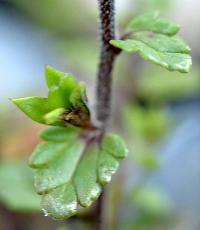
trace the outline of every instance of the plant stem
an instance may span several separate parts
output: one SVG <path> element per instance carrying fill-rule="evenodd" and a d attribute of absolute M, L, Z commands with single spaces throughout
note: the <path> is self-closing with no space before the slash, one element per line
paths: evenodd
<path fill-rule="evenodd" d="M 108 125 L 109 118 L 111 110 L 111 97 L 112 73 L 115 56 L 117 55 L 116 48 L 110 45 L 110 40 L 115 39 L 115 23 L 114 6 L 115 0 L 98 0 L 99 3 L 100 19 L 101 45 L 100 58 L 98 73 L 97 78 L 97 118 L 101 123 L 101 130 L 103 135 Z M 94 215 L 96 230 L 101 230 L 105 229 L 104 227 L 103 208 L 105 201 L 105 189 L 99 198 L 97 202 L 96 209 Z"/>
<path fill-rule="evenodd" d="M 114 0 L 99 0 L 100 20 L 101 28 L 101 49 L 99 66 L 97 80 L 97 118 L 101 123 L 103 132 L 105 130 L 108 123 L 111 107 L 111 89 L 112 79 L 111 75 L 116 54 L 115 51 L 116 49 L 110 45 L 109 41 L 115 38 L 115 27 L 114 4 Z"/>
<path fill-rule="evenodd" d="M 105 225 L 104 220 L 103 212 L 103 208 L 104 204 L 103 206 L 105 195 L 105 191 L 103 191 L 99 198 L 98 198 L 95 209 L 94 216 L 94 220 L 95 230 L 105 230 L 104 225 Z"/>

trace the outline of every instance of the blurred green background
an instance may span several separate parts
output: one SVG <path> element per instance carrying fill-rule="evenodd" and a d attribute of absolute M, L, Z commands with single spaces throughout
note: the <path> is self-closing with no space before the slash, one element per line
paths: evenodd
<path fill-rule="evenodd" d="M 151 64 L 146 63 L 136 56 L 122 54 L 118 59 L 114 71 L 112 117 L 112 128 L 126 137 L 130 150 L 129 159 L 124 162 L 108 189 L 108 199 L 105 210 L 105 216 L 108 230 L 200 230 L 200 220 L 198 214 L 200 210 L 200 100 L 200 48 L 199 44 L 200 32 L 199 26 L 200 18 L 200 2 L 192 0 L 117 0 L 116 5 L 116 13 L 118 34 L 123 34 L 123 29 L 131 18 L 139 13 L 151 10 L 160 10 L 162 14 L 182 25 L 181 34 L 190 45 L 192 49 L 193 67 L 190 73 L 185 75 L 169 72 Z M 47 92 L 45 85 L 44 72 L 46 63 L 65 72 L 71 72 L 78 78 L 86 82 L 91 109 L 95 110 L 95 87 L 100 43 L 97 5 L 97 1 L 41 0 L 0 0 L 0 106 L 0 230 L 76 230 L 93 229 L 92 222 L 88 210 L 83 210 L 80 215 L 63 222 L 56 222 L 45 216 L 40 209 L 40 197 L 34 192 L 33 177 L 33 172 L 27 165 L 27 160 L 33 149 L 40 141 L 36 133 L 45 127 L 31 121 L 12 104 L 9 99 L 31 95 L 45 96 Z"/>

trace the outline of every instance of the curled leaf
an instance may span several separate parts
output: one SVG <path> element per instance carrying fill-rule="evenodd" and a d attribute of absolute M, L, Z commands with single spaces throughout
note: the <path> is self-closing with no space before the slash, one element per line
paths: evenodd
<path fill-rule="evenodd" d="M 30 97 L 15 99 L 13 101 L 22 111 L 32 119 L 37 122 L 49 125 L 58 126 L 65 126 L 69 124 L 80 127 L 85 128 L 89 127 L 90 121 L 90 111 L 88 107 L 86 93 L 85 84 L 79 82 L 70 74 L 64 73 L 56 70 L 49 66 L 46 66 L 46 79 L 47 85 L 49 89 L 48 98 Z"/>
<path fill-rule="evenodd" d="M 17 105 L 17 107 L 20 109 L 28 116 L 33 120 L 38 122 L 41 123 L 45 124 L 45 122 L 44 115 L 51 111 L 48 105 L 48 101 L 46 98 L 34 97 L 26 97 L 24 98 L 20 98 L 11 100 Z"/>

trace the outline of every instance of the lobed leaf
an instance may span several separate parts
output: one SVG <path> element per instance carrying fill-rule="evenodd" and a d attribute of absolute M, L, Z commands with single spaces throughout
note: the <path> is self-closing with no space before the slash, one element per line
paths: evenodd
<path fill-rule="evenodd" d="M 30 165 L 36 169 L 35 183 L 36 189 L 39 194 L 43 194 L 42 203 L 43 208 L 47 214 L 56 219 L 65 219 L 77 213 L 79 205 L 86 208 L 90 206 L 99 196 L 102 190 L 102 186 L 108 183 L 113 175 L 119 167 L 119 161 L 127 155 L 127 149 L 122 139 L 115 134 L 106 134 L 102 142 L 100 149 L 96 143 L 91 143 L 85 150 L 85 143 L 76 135 L 79 135 L 80 131 L 79 129 L 55 127 L 44 131 L 41 133 L 41 137 L 46 141 L 38 146 L 30 159 Z"/>
<path fill-rule="evenodd" d="M 82 206 L 87 208 L 88 207 L 97 199 L 100 194 L 101 190 L 101 187 L 97 181 L 97 170 L 96 170 L 98 155 L 98 150 L 97 146 L 91 146 L 85 153 L 76 171 L 74 178 L 74 184 L 76 188 L 77 195 L 79 202 Z"/>
<path fill-rule="evenodd" d="M 153 63 L 161 66 L 171 71 L 178 71 L 184 73 L 188 73 L 192 64 L 192 60 L 189 54 L 191 50 L 189 46 L 179 37 L 174 35 L 179 31 L 180 27 L 176 24 L 166 19 L 160 18 L 158 12 L 154 12 L 152 13 L 147 13 L 143 15 L 139 16 L 135 18 L 129 23 L 128 27 L 129 31 L 134 32 L 134 38 L 125 40 L 111 40 L 110 44 L 120 49 L 130 53 L 137 53 L 145 60 L 149 61 Z M 156 34 L 146 33 L 148 32 L 152 32 Z"/>
<path fill-rule="evenodd" d="M 56 157 L 56 155 L 63 151 L 66 147 L 66 143 L 56 143 L 48 141 L 40 144 L 39 144 L 33 152 L 31 156 L 29 161 L 29 165 L 33 168 L 38 168 L 47 167 L 52 160 Z"/>
<path fill-rule="evenodd" d="M 43 208 L 45 211 L 46 212 L 55 219 L 60 219 L 62 220 L 70 217 L 76 214 L 78 206 L 78 202 L 75 189 L 73 185 L 71 184 L 63 185 L 56 188 L 46 195 L 44 196 L 43 197 L 41 204 Z"/>
<path fill-rule="evenodd" d="M 149 44 L 147 39 L 146 41 L 146 45 L 144 42 L 137 40 L 129 40 L 131 39 L 123 41 L 121 40 L 111 40 L 111 44 L 127 52 L 132 53 L 138 53 L 144 60 L 151 61 L 151 62 L 161 66 L 171 71 L 178 71 L 183 73 L 187 73 L 190 69 L 192 64 L 191 56 L 187 54 L 178 52 L 170 52 L 164 51 L 166 52 L 159 51 L 166 49 L 170 50 L 175 49 L 171 46 L 167 46 L 156 49 L 156 45 L 157 47 L 159 45 L 155 43 L 155 41 L 150 40 Z M 176 48 L 178 47 L 177 45 Z"/>
<path fill-rule="evenodd" d="M 122 159 L 126 157 L 128 153 L 128 150 L 124 141 L 121 137 L 115 134 L 109 133 L 111 134 L 108 134 L 104 137 L 102 142 L 102 146 L 101 148 L 105 151 L 110 154 L 114 157 Z"/>
<path fill-rule="evenodd" d="M 51 127 L 40 132 L 40 136 L 43 140 L 48 141 L 59 142 L 63 142 L 68 141 L 68 140 L 77 136 L 77 128 L 75 128 L 71 126 L 72 127 L 67 127 L 67 131 L 65 127 Z"/>
<path fill-rule="evenodd" d="M 75 171 L 78 164 L 84 148 L 84 142 L 80 140 L 74 140 L 67 143 L 66 143 L 62 151 L 55 153 L 57 155 L 56 159 L 54 156 L 54 161 L 51 161 L 48 165 L 48 166 L 41 169 L 36 172 L 35 181 L 35 183 L 36 189 L 39 194 L 43 194 L 60 185 L 67 183 L 69 183 Z"/>
<path fill-rule="evenodd" d="M 128 25 L 127 29 L 130 31 L 134 32 L 147 31 L 163 34 L 165 34 L 170 36 L 174 35 L 180 30 L 180 26 L 166 19 L 162 18 L 159 17 L 159 12 L 149 12 L 151 13 L 146 13 L 137 17 L 134 18 Z"/>
<path fill-rule="evenodd" d="M 177 53 L 183 53 L 187 54 L 190 53 L 191 49 L 190 48 L 180 37 L 176 36 L 170 37 L 165 35 L 159 34 L 149 37 L 145 34 L 144 33 L 140 33 L 135 35 L 135 38 L 140 41 L 154 49 L 160 52 Z"/>
<path fill-rule="evenodd" d="M 100 151 L 99 155 L 97 169 L 98 167 L 98 174 L 99 180 L 102 185 L 104 185 L 110 182 L 111 180 L 112 175 L 116 172 L 119 166 L 119 160 L 115 158 L 109 153 L 103 150 L 101 151 Z"/>

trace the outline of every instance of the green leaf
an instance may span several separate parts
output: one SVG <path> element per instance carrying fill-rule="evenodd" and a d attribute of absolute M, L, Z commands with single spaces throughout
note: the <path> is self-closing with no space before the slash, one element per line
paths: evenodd
<path fill-rule="evenodd" d="M 137 40 L 129 40 L 131 39 L 123 41 L 121 40 L 111 40 L 111 44 L 127 52 L 132 53 L 137 53 L 145 60 L 150 61 L 167 69 L 171 71 L 178 71 L 184 73 L 185 73 L 189 72 L 192 62 L 191 58 L 188 54 L 172 52 L 162 52 L 158 50 L 164 49 L 163 47 L 156 50 L 156 49 L 150 46 L 152 44 L 148 44 L 148 45 L 141 41 Z"/>
<path fill-rule="evenodd" d="M 115 134 L 109 133 L 111 134 L 106 134 L 104 138 L 103 139 L 101 149 L 102 147 L 102 151 L 103 150 L 117 158 L 122 159 L 126 157 L 128 153 L 128 150 L 124 141 L 121 137 Z"/>
<path fill-rule="evenodd" d="M 190 53 L 191 49 L 190 48 L 180 37 L 176 36 L 170 37 L 165 35 L 159 34 L 149 37 L 145 34 L 143 33 L 139 33 L 135 35 L 136 39 L 144 43 L 154 49 L 160 52 L 177 53 L 183 53 L 187 54 Z"/>
<path fill-rule="evenodd" d="M 48 98 L 30 97 L 15 99 L 12 100 L 18 107 L 32 119 L 40 123 L 56 126 L 65 126 L 69 124 L 80 127 L 84 129 L 87 128 L 90 123 L 90 111 L 87 104 L 86 88 L 84 83 L 79 83 L 72 75 L 58 71 L 47 65 L 46 70 L 46 78 L 47 84 L 49 88 Z"/>
<path fill-rule="evenodd" d="M 116 172 L 119 166 L 119 161 L 127 156 L 128 152 L 128 150 L 124 141 L 121 137 L 115 134 L 111 133 L 105 135 L 102 141 L 101 148 L 99 155 L 97 164 L 98 176 L 99 182 L 103 185 L 104 185 L 110 182 L 111 180 L 112 175 Z"/>
<path fill-rule="evenodd" d="M 46 68 L 46 79 L 47 85 L 49 88 L 49 89 L 56 86 L 59 86 L 61 80 L 65 75 L 65 73 L 61 72 L 57 70 L 56 70 L 50 66 L 47 65 Z"/>
<path fill-rule="evenodd" d="M 98 184 L 97 179 L 97 172 L 96 168 L 98 156 L 98 150 L 96 146 L 93 146 L 88 149 L 79 165 L 75 174 L 74 183 L 74 184 L 76 188 L 78 199 L 80 203 L 83 207 L 88 207 L 97 199 L 100 194 L 101 190 L 101 186 Z"/>
<path fill-rule="evenodd" d="M 149 61 L 153 63 L 161 66 L 171 71 L 178 71 L 182 73 L 188 73 L 192 64 L 192 60 L 190 55 L 188 55 L 191 51 L 189 46 L 180 38 L 177 36 L 173 36 L 179 31 L 180 27 L 177 25 L 165 19 L 159 17 L 158 11 L 153 13 L 147 13 L 136 18 L 129 23 L 128 28 L 131 32 L 135 32 L 133 35 L 133 39 L 121 40 L 111 40 L 110 43 L 114 46 L 129 53 L 137 53 L 145 60 Z M 151 34 L 146 32 L 152 32 L 157 34 Z"/>
<path fill-rule="evenodd" d="M 48 102 L 51 109 L 51 110 L 55 110 L 55 109 L 63 107 L 64 109 L 65 107 L 65 99 L 62 95 L 59 87 L 53 87 L 55 88 L 51 88 L 49 91 L 48 96 Z"/>
<path fill-rule="evenodd" d="M 39 194 L 43 194 L 56 187 L 63 184 L 68 183 L 70 182 L 71 178 L 73 175 L 82 154 L 84 148 L 84 144 L 83 141 L 77 139 L 73 139 L 75 140 L 64 143 L 64 148 L 60 151 L 55 151 L 58 149 L 54 147 L 54 149 L 55 153 L 51 155 L 51 156 L 50 160 L 47 154 L 45 159 L 43 160 L 44 164 L 48 161 L 50 162 L 47 167 L 45 167 L 41 169 L 36 172 L 35 181 L 35 183 L 36 189 Z M 42 165 L 38 165 L 39 168 Z M 36 168 L 36 164 L 35 162 L 35 166 Z M 61 143 L 58 144 L 61 145 Z M 51 159 L 54 158 L 54 160 Z"/>
<path fill-rule="evenodd" d="M 152 13 L 147 13 L 139 16 L 133 19 L 128 25 L 127 29 L 130 31 L 134 32 L 147 31 L 163 34 L 170 35 L 170 36 L 175 34 L 179 31 L 180 27 L 180 26 L 166 19 L 162 18 L 159 17 L 159 12 L 150 12 Z"/>
<path fill-rule="evenodd" d="M 40 134 L 40 136 L 43 140 L 48 141 L 59 142 L 63 142 L 68 141 L 68 140 L 77 136 L 77 128 L 71 127 L 67 127 L 67 129 L 63 127 L 50 127 L 50 128 L 43 130 Z"/>
<path fill-rule="evenodd" d="M 63 185 L 56 188 L 51 192 L 43 197 L 42 202 L 41 204 L 45 212 L 51 216 L 55 219 L 60 219 L 62 220 L 70 217 L 75 214 L 76 214 L 78 206 L 78 202 L 74 186 L 70 183 L 69 185 Z"/>
<path fill-rule="evenodd" d="M 33 152 L 29 161 L 29 165 L 34 168 L 47 167 L 50 162 L 61 152 L 66 148 L 66 144 L 64 143 L 63 143 L 45 142 L 40 144 L 39 144 Z"/>
<path fill-rule="evenodd" d="M 115 134 L 106 134 L 99 149 L 98 145 L 94 142 L 85 148 L 85 142 L 79 137 L 80 133 L 80 129 L 54 127 L 50 129 L 46 130 L 41 133 L 41 137 L 46 141 L 38 146 L 33 153 L 30 159 L 30 165 L 36 169 L 35 182 L 36 189 L 38 193 L 43 195 L 42 204 L 45 213 L 56 219 L 65 219 L 77 213 L 79 205 L 83 207 L 88 207 L 99 197 L 103 185 L 107 184 L 111 179 L 112 174 L 115 173 L 119 165 L 119 161 L 127 155 L 127 149 L 122 139 Z"/>
<path fill-rule="evenodd" d="M 24 97 L 26 98 L 13 99 L 12 101 L 28 116 L 33 120 L 38 122 L 40 123 L 44 123 L 45 125 L 44 115 L 50 111 L 50 110 L 47 99 L 46 98 L 34 97 Z"/>
<path fill-rule="evenodd" d="M 78 83 L 74 77 L 72 75 L 61 72 L 56 70 L 49 66 L 47 66 L 46 69 L 46 78 L 47 84 L 50 90 L 49 89 L 49 93 L 48 100 L 53 109 L 55 109 L 61 107 L 67 107 L 70 105 L 69 98 L 71 93 Z"/>
<path fill-rule="evenodd" d="M 78 83 L 76 79 L 71 75 L 70 74 L 66 74 L 60 81 L 60 87 L 61 93 L 62 95 L 64 99 L 65 97 L 65 107 L 70 106 L 70 96 L 73 90 L 77 87 Z M 85 93 L 86 95 L 86 92 Z"/>
<path fill-rule="evenodd" d="M 119 160 L 115 158 L 109 153 L 103 150 L 101 152 L 100 150 L 98 162 L 97 168 L 98 166 L 98 172 L 99 180 L 102 185 L 104 185 L 110 182 L 111 180 L 112 175 L 116 172 L 119 166 Z"/>

